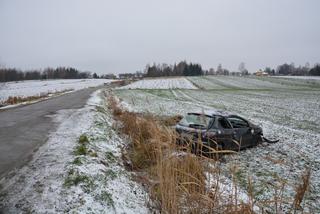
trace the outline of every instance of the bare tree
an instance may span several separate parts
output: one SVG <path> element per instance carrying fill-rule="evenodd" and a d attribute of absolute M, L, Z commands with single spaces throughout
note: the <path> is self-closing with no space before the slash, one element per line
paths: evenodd
<path fill-rule="evenodd" d="M 248 71 L 245 66 L 245 63 L 243 62 L 242 61 L 239 65 L 238 71 L 239 70 L 240 71 L 242 75 L 248 75 Z"/>

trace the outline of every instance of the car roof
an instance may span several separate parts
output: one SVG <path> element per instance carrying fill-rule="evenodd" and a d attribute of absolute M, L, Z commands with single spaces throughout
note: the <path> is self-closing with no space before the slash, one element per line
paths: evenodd
<path fill-rule="evenodd" d="M 198 114 L 202 115 L 200 114 L 206 115 L 211 117 L 214 116 L 221 116 L 225 117 L 236 116 L 238 116 L 229 112 L 218 110 L 203 110 L 201 111 L 188 112 L 187 114 Z"/>

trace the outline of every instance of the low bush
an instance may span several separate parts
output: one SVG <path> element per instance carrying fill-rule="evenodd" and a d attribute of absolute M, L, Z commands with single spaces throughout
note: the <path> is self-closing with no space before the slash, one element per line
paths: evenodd
<path fill-rule="evenodd" d="M 114 207 L 114 202 L 112 198 L 112 194 L 108 192 L 104 191 L 103 190 L 100 194 L 95 197 L 95 200 L 106 202 L 109 206 Z"/>
<path fill-rule="evenodd" d="M 89 142 L 89 141 L 88 137 L 84 134 L 83 134 L 81 135 L 80 136 L 78 142 L 79 143 L 76 147 L 74 151 L 74 155 L 85 155 L 89 154 L 94 157 L 98 155 L 95 152 L 91 151 L 88 150 L 87 145 Z"/>
<path fill-rule="evenodd" d="M 80 157 L 77 157 L 73 160 L 72 164 L 80 166 L 81 164 L 82 166 L 82 161 Z"/>
<path fill-rule="evenodd" d="M 83 134 L 79 137 L 79 143 L 88 143 L 89 141 L 87 136 Z"/>
<path fill-rule="evenodd" d="M 81 183 L 87 184 L 91 184 L 92 182 L 92 181 L 89 176 L 83 175 L 82 175 L 78 172 L 74 170 L 70 170 L 66 179 L 65 178 L 64 186 L 67 187 L 76 186 Z"/>
<path fill-rule="evenodd" d="M 86 146 L 87 145 L 81 144 L 77 146 L 76 147 L 74 153 L 74 155 L 86 155 L 88 154 L 88 150 Z"/>

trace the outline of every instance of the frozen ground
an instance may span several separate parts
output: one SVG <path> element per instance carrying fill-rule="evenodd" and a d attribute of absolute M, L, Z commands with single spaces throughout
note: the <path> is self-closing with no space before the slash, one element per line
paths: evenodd
<path fill-rule="evenodd" d="M 189 111 L 210 108 L 226 110 L 239 114 L 262 126 L 266 137 L 271 138 L 277 138 L 281 141 L 276 144 L 264 144 L 254 148 L 245 150 L 236 155 L 225 156 L 226 161 L 222 164 L 224 173 L 227 177 L 230 167 L 236 165 L 238 169 L 237 177 L 241 186 L 246 190 L 248 176 L 252 177 L 257 201 L 269 200 L 274 194 L 274 185 L 280 184 L 281 179 L 286 182 L 284 197 L 293 198 L 295 188 L 300 181 L 300 177 L 306 168 L 311 168 L 311 188 L 304 203 L 310 213 L 320 213 L 320 158 L 318 154 L 320 147 L 320 92 L 319 83 L 279 78 L 260 78 L 252 77 L 248 78 L 224 77 L 193 77 L 188 79 L 194 81 L 196 85 L 207 90 L 184 90 L 180 89 L 156 90 L 118 90 L 114 93 L 135 111 L 148 112 L 164 115 L 182 114 Z M 285 207 L 289 207 L 288 202 Z"/>
<path fill-rule="evenodd" d="M 122 87 L 122 89 L 197 89 L 197 87 L 195 86 L 189 81 L 185 78 L 183 77 L 180 77 L 176 78 L 171 78 L 167 79 L 163 78 L 153 79 L 146 79 L 135 82 L 126 86 Z"/>
<path fill-rule="evenodd" d="M 0 102 L 6 100 L 10 96 L 18 96 L 23 97 L 34 96 L 38 96 L 42 94 L 54 93 L 56 92 L 68 90 L 78 90 L 89 87 L 93 87 L 107 83 L 113 80 L 99 79 L 73 79 L 67 80 L 63 80 L 46 80 L 42 81 L 38 80 L 23 81 L 15 82 L 0 83 Z"/>
<path fill-rule="evenodd" d="M 124 144 L 112 127 L 113 120 L 100 96 L 101 92 L 95 92 L 86 107 L 78 110 L 64 110 L 53 116 L 56 123 L 60 124 L 56 132 L 51 134 L 47 143 L 42 146 L 35 154 L 33 160 L 23 168 L 15 172 L 10 176 L 0 181 L 0 213 L 148 213 L 146 202 L 148 197 L 141 186 L 131 180 L 131 173 L 126 171 L 121 160 L 121 148 Z M 80 135 L 87 136 L 90 141 L 85 143 L 87 154 L 83 155 L 78 153 Z"/>

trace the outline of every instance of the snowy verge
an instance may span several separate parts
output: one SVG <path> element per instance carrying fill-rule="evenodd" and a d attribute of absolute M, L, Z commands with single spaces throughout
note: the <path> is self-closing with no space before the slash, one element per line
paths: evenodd
<path fill-rule="evenodd" d="M 1 186 L 0 203 L 0 212 L 9 213 L 71 213 L 149 213 L 146 204 L 147 196 L 142 187 L 130 179 L 131 174 L 125 170 L 121 160 L 121 147 L 125 144 L 112 128 L 112 117 L 105 106 L 104 101 L 101 97 L 103 93 L 99 90 L 93 94 L 84 108 L 77 110 L 63 110 L 58 112 L 54 119 L 59 125 L 56 132 L 51 133 L 48 142 L 41 147 L 34 155 L 33 160 L 9 178 L 5 178 L 0 181 Z M 79 136 L 86 136 L 87 141 L 80 145 L 79 141 Z M 85 153 L 78 153 L 81 145 L 85 145 Z"/>

